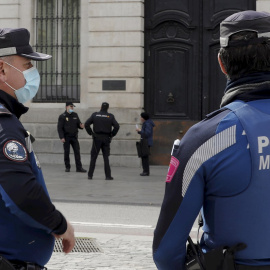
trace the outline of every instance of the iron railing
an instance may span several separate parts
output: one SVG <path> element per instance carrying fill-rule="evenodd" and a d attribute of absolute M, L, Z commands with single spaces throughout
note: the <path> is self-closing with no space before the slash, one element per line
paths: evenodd
<path fill-rule="evenodd" d="M 36 17 L 34 19 L 36 31 L 36 44 L 33 46 L 36 51 L 53 55 L 51 60 L 37 62 L 37 67 L 40 73 L 41 79 L 40 88 L 33 102 L 55 102 L 59 103 L 69 101 L 80 102 L 80 17 L 80 0 L 36 0 Z"/>

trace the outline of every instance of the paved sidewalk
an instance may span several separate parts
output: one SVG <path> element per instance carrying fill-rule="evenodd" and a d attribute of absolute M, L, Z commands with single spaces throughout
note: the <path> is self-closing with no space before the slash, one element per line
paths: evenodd
<path fill-rule="evenodd" d="M 145 213 L 141 210 L 147 209 L 152 216 L 151 222 L 152 226 L 143 232 L 139 229 L 130 230 L 123 228 L 114 229 L 110 231 L 100 228 L 90 228 L 90 234 L 86 228 L 74 225 L 76 237 L 87 237 L 94 238 L 103 251 L 99 253 L 71 253 L 67 255 L 60 253 L 54 253 L 50 261 L 47 265 L 49 270 L 78 270 L 82 269 L 89 270 L 151 270 L 156 268 L 152 258 L 152 244 L 154 227 L 156 222 L 164 194 L 165 180 L 167 172 L 167 166 L 151 166 L 151 173 L 149 177 L 140 177 L 141 168 L 112 167 L 112 171 L 113 181 L 106 181 L 105 178 L 103 167 L 97 167 L 92 181 L 87 179 L 87 173 L 76 173 L 75 168 L 71 168 L 71 172 L 67 174 L 64 170 L 64 166 L 54 165 L 43 165 L 42 167 L 45 180 L 47 186 L 52 200 L 58 209 L 65 214 L 70 204 L 81 208 L 89 206 L 89 211 L 96 206 L 106 209 L 115 207 L 115 213 L 123 212 L 123 207 L 128 211 L 132 211 L 131 216 L 134 214 L 139 222 L 141 219 L 138 213 Z M 92 217 L 81 217 L 77 220 L 89 222 Z M 118 224 L 117 215 L 111 214 L 117 217 L 113 223 Z M 136 224 L 133 219 L 131 224 Z M 139 210 L 132 210 L 134 207 Z M 94 220 L 91 222 L 98 222 Z"/>
<path fill-rule="evenodd" d="M 156 268 L 152 258 L 152 237 L 126 235 L 94 234 L 94 235 L 103 251 L 102 253 L 71 253 L 67 255 L 60 253 L 54 253 L 49 263 L 47 264 L 48 270 L 77 270 L 81 269 L 90 270 L 155 270 Z M 90 237 L 94 237 L 91 233 Z"/>
<path fill-rule="evenodd" d="M 150 176 L 143 177 L 139 175 L 141 172 L 141 168 L 115 167 L 111 168 L 114 180 L 110 181 L 105 180 L 104 169 L 100 165 L 96 169 L 92 180 L 87 180 L 87 173 L 77 173 L 75 167 L 71 168 L 71 172 L 67 173 L 65 171 L 64 165 L 43 165 L 42 168 L 46 184 L 52 200 L 54 201 L 104 203 L 121 204 L 157 205 L 160 206 L 164 195 L 165 182 L 168 166 L 150 166 Z"/>

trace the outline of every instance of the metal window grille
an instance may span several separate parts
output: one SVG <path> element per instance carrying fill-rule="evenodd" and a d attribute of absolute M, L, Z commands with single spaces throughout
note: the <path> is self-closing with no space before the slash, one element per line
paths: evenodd
<path fill-rule="evenodd" d="M 36 43 L 34 47 L 36 51 L 53 55 L 51 60 L 37 62 L 37 67 L 40 73 L 41 79 L 40 88 L 33 102 L 63 103 L 67 101 L 80 102 L 80 74 L 79 70 L 80 64 L 80 6 L 80 0 L 36 0 L 36 16 L 34 19 L 36 31 Z"/>

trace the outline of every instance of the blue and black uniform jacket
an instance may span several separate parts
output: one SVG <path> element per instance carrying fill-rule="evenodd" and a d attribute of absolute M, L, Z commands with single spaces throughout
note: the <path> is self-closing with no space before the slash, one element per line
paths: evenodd
<path fill-rule="evenodd" d="M 4 92 L 0 89 L 0 197 L 0 230 L 1 234 L 0 241 L 0 255 L 10 260 L 16 260 L 30 262 L 43 266 L 48 262 L 52 254 L 54 245 L 54 237 L 51 233 L 62 234 L 67 230 L 67 224 L 64 217 L 54 206 L 51 201 L 45 184 L 40 166 L 32 148 L 29 135 L 18 119 L 24 113 L 29 109 L 25 107 L 15 99 Z"/>
<path fill-rule="evenodd" d="M 247 248 L 236 253 L 236 262 L 245 265 L 270 265 L 270 217 L 269 213 L 270 197 L 270 81 L 263 93 L 268 93 L 263 99 L 261 94 L 254 98 L 248 98 L 247 102 L 235 100 L 219 110 L 210 114 L 202 121 L 190 128 L 181 141 L 179 147 L 173 151 L 166 181 L 166 186 L 164 198 L 154 235 L 153 250 L 153 257 L 158 269 L 165 270 L 184 270 L 187 239 L 198 213 L 201 209 L 204 221 L 203 234 L 201 241 L 201 246 L 204 252 L 223 246 L 232 246 L 238 243 L 246 243 Z"/>
<path fill-rule="evenodd" d="M 153 146 L 153 129 L 155 125 L 153 121 L 151 120 L 153 119 L 147 119 L 143 124 L 140 132 L 139 130 L 138 133 L 139 134 L 141 135 L 141 138 L 146 138 L 148 142 L 148 146 Z"/>

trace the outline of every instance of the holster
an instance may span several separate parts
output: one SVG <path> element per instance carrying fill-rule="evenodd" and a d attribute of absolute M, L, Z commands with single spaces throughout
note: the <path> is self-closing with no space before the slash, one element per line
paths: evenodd
<path fill-rule="evenodd" d="M 205 270 L 236 270 L 235 262 L 234 257 L 235 252 L 242 250 L 246 248 L 246 244 L 242 243 L 240 243 L 230 247 L 223 247 L 212 250 L 208 252 L 203 255 L 204 259 L 204 262 Z"/>
<path fill-rule="evenodd" d="M 187 245 L 186 264 L 186 269 L 207 270 L 237 270 L 235 263 L 234 256 L 235 252 L 242 250 L 246 248 L 246 244 L 242 243 L 237 244 L 231 247 L 222 247 L 214 249 L 206 253 L 203 253 L 199 244 L 200 243 L 194 244 L 191 238 L 189 236 L 188 240 L 189 244 Z"/>

